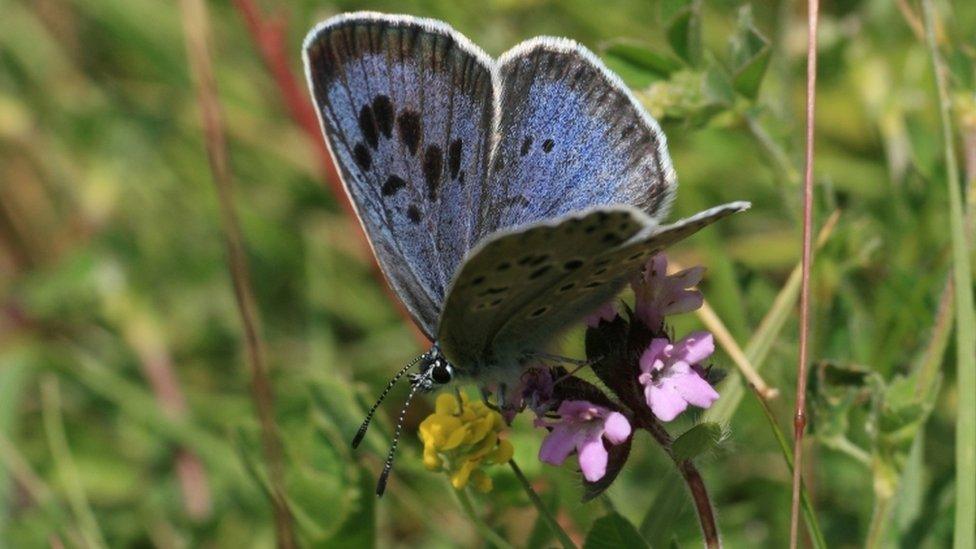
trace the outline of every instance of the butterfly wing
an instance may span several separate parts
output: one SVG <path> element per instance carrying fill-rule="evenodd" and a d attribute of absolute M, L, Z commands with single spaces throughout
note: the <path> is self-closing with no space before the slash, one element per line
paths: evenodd
<path fill-rule="evenodd" d="M 439 338 L 443 351 L 466 374 L 483 380 L 507 374 L 493 369 L 516 366 L 514 361 L 526 351 L 539 350 L 561 331 L 615 296 L 650 256 L 715 221 L 750 207 L 747 202 L 736 202 L 710 209 L 673 224 L 661 226 L 641 211 L 625 206 L 600 207 L 522 229 L 500 232 L 475 249 L 462 266 L 448 296 L 440 326 Z"/>
<path fill-rule="evenodd" d="M 499 231 L 478 245 L 464 261 L 451 287 L 439 326 L 438 340 L 444 353 L 466 376 L 483 377 L 488 369 L 509 360 L 507 341 L 499 341 L 498 336 L 503 327 L 514 317 L 542 323 L 563 298 L 571 296 L 585 300 L 594 293 L 596 287 L 585 287 L 584 281 L 573 274 L 591 265 L 592 259 L 610 248 L 615 248 L 646 232 L 655 222 L 645 214 L 631 206 L 617 205 L 574 213 L 519 229 Z M 554 333 L 542 329 L 540 323 L 521 338 L 543 340 Z M 554 303 L 543 303 L 531 311 L 525 309 L 540 296 L 550 296 Z"/>
<path fill-rule="evenodd" d="M 536 38 L 516 46 L 498 60 L 500 84 L 498 141 L 492 154 L 491 199 L 481 201 L 479 236 L 485 236 L 500 228 L 517 226 L 600 205 L 629 204 L 660 220 L 666 216 L 674 195 L 676 183 L 663 132 L 618 78 L 607 70 L 595 55 L 573 41 L 557 38 Z"/>
<path fill-rule="evenodd" d="M 590 51 L 566 39 L 537 38 L 517 46 L 498 60 L 500 88 L 497 141 L 493 149 L 489 177 L 490 199 L 481 200 L 478 231 L 487 241 L 468 255 L 450 289 L 437 335 L 445 354 L 467 374 L 481 379 L 505 377 L 504 366 L 511 366 L 523 352 L 540 349 L 562 330 L 616 295 L 649 256 L 720 218 L 748 206 L 741 202 L 715 208 L 671 225 L 660 225 L 673 199 L 676 183 L 664 136 L 657 124 L 640 106 L 629 91 Z"/>
<path fill-rule="evenodd" d="M 493 115 L 494 73 L 492 60 L 460 34 L 439 21 L 368 13 L 355 13 L 329 19 L 310 32 L 303 47 L 306 73 L 326 140 L 341 173 L 344 184 L 387 279 L 427 336 L 433 336 L 446 290 L 458 263 L 470 246 L 480 197 L 486 178 Z"/>
<path fill-rule="evenodd" d="M 652 224 L 624 244 L 604 248 L 578 269 L 555 280 L 551 286 L 532 293 L 527 300 L 510 315 L 492 337 L 493 345 L 500 347 L 508 356 L 516 356 L 525 351 L 534 350 L 547 343 L 552 334 L 557 334 L 617 295 L 631 278 L 653 254 L 693 234 L 702 228 L 726 216 L 749 208 L 747 202 L 735 202 L 707 210 L 672 224 L 663 226 Z"/>

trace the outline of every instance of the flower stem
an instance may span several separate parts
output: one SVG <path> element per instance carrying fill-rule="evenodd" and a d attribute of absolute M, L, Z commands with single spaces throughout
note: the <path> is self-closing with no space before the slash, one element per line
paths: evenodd
<path fill-rule="evenodd" d="M 703 480 L 699 472 L 691 460 L 686 460 L 676 463 L 691 493 L 699 519 L 706 548 L 717 548 L 721 546 L 713 509 Z"/>
<path fill-rule="evenodd" d="M 691 494 L 699 520 L 705 546 L 710 549 L 721 547 L 720 537 L 714 512 L 706 487 L 698 469 L 691 460 L 676 461 L 674 461 Z M 639 426 L 649 432 L 654 440 L 658 442 L 668 455 L 673 458 L 671 435 L 652 417 L 637 418 Z"/>
<path fill-rule="evenodd" d="M 576 545 L 550 512 L 518 465 L 513 459 L 508 462 L 510 466 L 530 500 L 537 509 L 540 515 L 550 528 L 565 549 L 575 549 Z"/>
<path fill-rule="evenodd" d="M 463 510 L 475 526 L 478 531 L 484 538 L 487 541 L 501 549 L 515 549 L 510 543 L 484 523 L 484 522 L 476 512 L 470 497 L 465 489 L 457 490 L 450 488 L 450 490 L 455 493 Z"/>

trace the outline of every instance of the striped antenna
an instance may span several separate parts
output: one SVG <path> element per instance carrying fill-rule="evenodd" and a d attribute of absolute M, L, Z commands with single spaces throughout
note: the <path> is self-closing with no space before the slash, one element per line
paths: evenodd
<path fill-rule="evenodd" d="M 357 448 L 362 441 L 372 420 L 377 409 L 402 376 L 421 360 L 429 354 L 429 352 L 420 355 L 402 368 L 396 374 L 389 382 L 367 414 L 352 442 L 352 448 Z"/>
<path fill-rule="evenodd" d="M 396 451 L 401 434 L 406 412 L 412 400 L 418 391 L 426 385 L 425 381 L 429 381 L 430 377 L 430 368 L 413 381 L 407 398 L 402 408 L 397 421 L 390 449 L 385 462 L 384 468 L 378 480 L 376 491 L 377 496 L 382 496 L 385 491 L 388 477 L 392 469 Z"/>

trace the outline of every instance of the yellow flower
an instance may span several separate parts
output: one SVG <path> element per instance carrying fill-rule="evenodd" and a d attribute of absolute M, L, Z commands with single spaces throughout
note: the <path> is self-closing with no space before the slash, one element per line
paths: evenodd
<path fill-rule="evenodd" d="M 470 481 L 478 491 L 486 492 L 492 489 L 492 479 L 481 469 L 486 466 L 506 463 L 512 458 L 513 448 L 510 442 L 499 438 L 499 432 L 504 428 L 504 421 L 499 413 L 489 408 L 481 401 L 470 402 L 465 394 L 461 395 L 462 402 L 461 411 L 456 396 L 451 393 L 442 393 L 436 400 L 435 412 L 426 418 L 419 427 L 419 435 L 424 445 L 423 463 L 431 471 L 443 470 L 447 472 L 455 489 L 463 489 Z"/>

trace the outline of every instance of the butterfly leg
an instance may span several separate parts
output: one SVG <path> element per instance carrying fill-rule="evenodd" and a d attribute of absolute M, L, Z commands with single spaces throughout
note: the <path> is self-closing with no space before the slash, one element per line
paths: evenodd
<path fill-rule="evenodd" d="M 490 402 L 489 397 L 490 399 L 491 393 L 487 387 L 483 386 L 480 389 L 482 397 L 483 402 L 488 408 L 493 410 L 499 412 L 501 411 L 499 407 L 494 404 Z"/>

